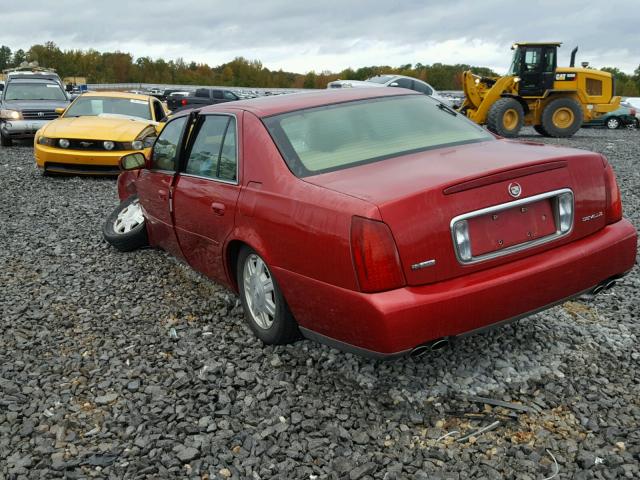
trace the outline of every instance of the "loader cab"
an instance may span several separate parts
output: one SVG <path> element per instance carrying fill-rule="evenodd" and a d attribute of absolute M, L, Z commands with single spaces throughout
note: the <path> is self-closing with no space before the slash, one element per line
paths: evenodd
<path fill-rule="evenodd" d="M 557 48 L 562 44 L 558 43 L 519 43 L 513 45 L 514 54 L 509 74 L 520 78 L 518 89 L 520 96 L 534 97 L 543 96 L 546 91 L 553 88 L 555 72 L 557 64 Z"/>

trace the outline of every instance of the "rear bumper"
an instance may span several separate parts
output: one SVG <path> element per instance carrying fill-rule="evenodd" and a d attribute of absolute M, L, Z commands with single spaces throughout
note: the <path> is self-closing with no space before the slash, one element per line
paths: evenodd
<path fill-rule="evenodd" d="M 20 138 L 30 138 L 34 136 L 36 132 L 51 120 L 7 120 L 0 123 L 0 128 L 4 136 L 17 139 Z"/>
<path fill-rule="evenodd" d="M 450 337 L 485 328 L 498 323 L 524 316 L 554 305 L 563 300 L 589 290 L 608 278 L 624 274 L 632 268 L 635 262 L 637 247 L 637 232 L 627 220 L 621 220 L 588 237 L 548 251 L 507 264 L 443 282 L 416 287 L 408 287 L 375 294 L 366 294 L 336 287 L 278 268 L 272 268 L 293 313 L 305 334 L 322 342 L 347 350 L 378 358 L 403 354 L 420 345 L 442 337 Z"/>
<path fill-rule="evenodd" d="M 37 166 L 49 173 L 77 174 L 100 175 L 116 175 L 120 174 L 119 163 L 121 157 L 135 151 L 119 150 L 106 151 L 86 150 L 65 150 L 60 148 L 41 145 L 36 143 L 34 147 L 34 153 Z M 147 155 L 151 149 L 146 149 L 141 152 Z"/>

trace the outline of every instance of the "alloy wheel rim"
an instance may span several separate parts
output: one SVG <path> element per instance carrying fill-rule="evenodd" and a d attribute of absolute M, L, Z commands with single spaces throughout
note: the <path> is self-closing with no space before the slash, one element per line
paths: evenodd
<path fill-rule="evenodd" d="M 144 222 L 144 218 L 141 207 L 137 199 L 119 212 L 114 222 L 113 228 L 116 233 L 121 234 L 125 234 L 130 232 L 135 228 Z"/>
<path fill-rule="evenodd" d="M 611 118 L 607 121 L 607 125 L 610 129 L 614 129 L 618 128 L 619 124 L 618 120 L 615 118 Z"/>
<path fill-rule="evenodd" d="M 277 311 L 274 284 L 270 271 L 264 261 L 257 254 L 250 254 L 247 258 L 243 270 L 243 281 L 245 297 L 250 316 L 256 325 L 263 329 L 267 330 L 273 325 Z"/>
<path fill-rule="evenodd" d="M 556 110 L 553 114 L 552 120 L 555 127 L 564 129 L 570 127 L 573 123 L 575 118 L 572 110 L 568 108 L 563 107 Z"/>

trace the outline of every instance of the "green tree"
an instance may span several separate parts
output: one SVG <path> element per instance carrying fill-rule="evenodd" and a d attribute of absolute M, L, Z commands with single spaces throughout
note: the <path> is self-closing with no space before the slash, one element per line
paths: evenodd
<path fill-rule="evenodd" d="M 7 46 L 4 45 L 0 46 L 0 71 L 7 68 L 11 65 L 12 55 L 11 49 Z"/>

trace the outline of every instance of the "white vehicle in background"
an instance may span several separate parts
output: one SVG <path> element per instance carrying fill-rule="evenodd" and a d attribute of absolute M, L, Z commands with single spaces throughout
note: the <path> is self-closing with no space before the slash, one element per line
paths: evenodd
<path fill-rule="evenodd" d="M 338 80 L 328 83 L 327 89 L 338 88 L 358 88 L 381 87 L 396 87 L 410 89 L 430 96 L 439 101 L 451 106 L 451 101 L 443 96 L 429 84 L 421 80 L 406 76 L 388 74 L 390 75 L 381 75 L 372 77 L 364 81 L 354 80 Z"/>
<path fill-rule="evenodd" d="M 636 118 L 640 124 L 640 97 L 628 97 L 622 101 L 621 104 L 626 104 L 631 107 L 635 108 L 635 114 Z"/>

